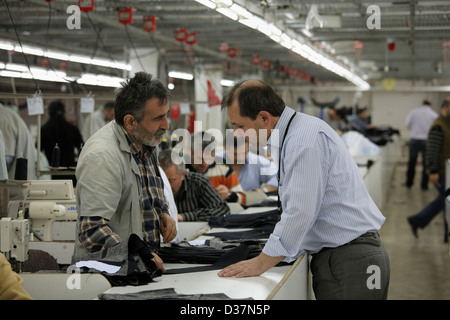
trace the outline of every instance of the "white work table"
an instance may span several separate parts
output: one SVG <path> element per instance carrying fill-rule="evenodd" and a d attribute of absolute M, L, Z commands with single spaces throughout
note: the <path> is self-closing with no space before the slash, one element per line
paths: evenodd
<path fill-rule="evenodd" d="M 224 278 L 217 275 L 220 269 L 207 271 L 163 275 L 154 279 L 155 281 L 146 285 L 138 286 L 113 287 L 105 292 L 105 294 L 120 294 L 135 293 L 150 290 L 173 288 L 177 294 L 212 294 L 222 293 L 232 299 L 245 299 L 249 298 L 257 300 L 274 299 L 279 299 L 286 300 L 290 299 L 299 300 L 305 300 L 309 298 L 311 293 L 309 286 L 309 265 L 307 257 L 301 256 L 296 262 L 290 265 L 286 265 L 272 268 L 261 275 L 256 277 L 238 278 L 234 277 Z M 189 238 L 193 234 L 209 225 L 205 223 L 192 223 L 186 222 L 179 225 L 182 240 Z M 164 265 L 167 270 L 173 269 L 188 268 L 203 265 L 195 264 L 181 264 L 169 263 Z M 259 212 L 272 209 L 274 207 L 258 207 L 247 209 L 241 212 L 242 214 Z M 211 228 L 208 232 L 238 231 L 243 229 Z M 202 234 L 197 234 L 196 240 L 213 238 L 212 237 Z"/>
<path fill-rule="evenodd" d="M 307 259 L 302 256 L 292 265 L 278 267 L 274 267 L 257 277 L 237 278 L 235 277 L 225 278 L 217 276 L 218 270 L 165 275 L 155 278 L 155 282 L 150 283 L 146 285 L 136 286 L 113 287 L 105 292 L 107 294 L 122 294 L 169 288 L 173 288 L 178 294 L 203 294 L 222 293 L 233 299 L 244 299 L 251 298 L 256 300 L 275 299 L 288 300 L 286 299 L 305 300 L 308 298 L 307 285 L 308 270 Z M 173 269 L 184 268 L 202 265 L 186 264 L 165 264 L 166 270 Z M 299 280 L 304 279 L 304 284 Z"/>

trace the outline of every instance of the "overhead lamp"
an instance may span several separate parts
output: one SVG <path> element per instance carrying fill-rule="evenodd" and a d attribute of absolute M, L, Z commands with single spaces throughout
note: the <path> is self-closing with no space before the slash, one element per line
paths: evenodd
<path fill-rule="evenodd" d="M 8 70 L 13 71 L 23 72 L 27 72 L 28 70 L 27 66 L 18 64 L 11 63 L 7 63 L 5 68 Z"/>
<path fill-rule="evenodd" d="M 231 87 L 235 85 L 235 81 L 231 80 L 222 79 L 221 78 L 220 83 L 222 86 Z"/>
<path fill-rule="evenodd" d="M 207 0 L 194 0 L 196 1 L 201 4 L 202 4 L 207 7 L 211 9 L 215 9 L 216 8 L 216 4 L 214 2 Z"/>
<path fill-rule="evenodd" d="M 229 8 L 223 7 L 219 7 L 215 10 L 227 17 L 231 19 L 232 20 L 237 20 L 239 18 L 238 14 L 237 14 Z"/>
<path fill-rule="evenodd" d="M 213 0 L 217 5 L 218 6 L 223 6 L 230 7 L 233 3 L 233 1 L 231 0 Z"/>
<path fill-rule="evenodd" d="M 41 48 L 25 45 L 21 46 L 17 45 L 4 41 L 0 41 L 0 50 L 14 51 L 17 52 L 32 55 L 50 58 L 59 60 L 68 61 L 85 64 L 89 64 L 106 67 L 130 71 L 131 69 L 131 65 L 99 58 L 92 59 L 87 56 L 72 54 L 68 54 L 68 53 L 50 50 L 45 51 Z"/>
<path fill-rule="evenodd" d="M 0 62 L 0 77 L 8 77 L 26 79 L 33 79 L 45 81 L 60 82 L 66 83 L 68 82 L 75 81 L 75 79 L 71 77 L 67 77 L 66 73 L 62 71 L 54 71 L 39 67 L 30 67 L 30 69 L 25 65 Z M 82 77 L 77 80 L 78 83 L 100 86 L 111 87 L 119 87 L 121 82 L 125 79 L 103 75 L 91 74 L 83 74 Z"/>
<path fill-rule="evenodd" d="M 181 79 L 188 80 L 193 80 L 194 76 L 191 74 L 183 72 L 175 71 L 170 71 L 168 74 L 169 77 Z"/>
<path fill-rule="evenodd" d="M 253 19 L 239 19 L 238 22 L 240 22 L 240 23 L 245 25 L 253 29 L 256 29 L 258 26 L 256 19 L 252 18 Z"/>
<path fill-rule="evenodd" d="M 248 19 L 249 19 L 253 18 L 253 14 L 243 7 L 235 3 L 234 3 L 230 6 L 230 10 L 234 11 L 236 13 L 241 17 Z"/>
<path fill-rule="evenodd" d="M 212 0 L 217 6 L 216 10 L 226 16 L 254 29 L 256 29 L 281 45 L 289 49 L 310 61 L 325 68 L 334 73 L 348 80 L 363 90 L 368 90 L 370 85 L 353 72 L 341 66 L 332 59 L 313 49 L 308 44 L 302 44 L 298 41 L 291 38 L 276 26 L 253 14 L 231 0 Z M 317 6 L 310 10 L 309 19 L 315 18 L 318 22 L 322 24 L 320 17 L 317 12 Z M 309 38 L 313 36 L 309 30 L 310 24 L 305 28 L 300 31 Z M 245 18 L 238 19 L 242 16 Z"/>

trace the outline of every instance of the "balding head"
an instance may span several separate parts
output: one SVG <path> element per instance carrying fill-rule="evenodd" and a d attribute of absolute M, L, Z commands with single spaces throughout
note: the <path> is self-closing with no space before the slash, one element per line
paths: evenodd
<path fill-rule="evenodd" d="M 230 107 L 231 105 L 239 107 L 240 115 L 244 117 L 248 117 L 254 120 L 260 111 L 266 111 L 276 117 L 280 116 L 285 106 L 284 102 L 276 93 L 273 89 L 262 81 L 258 80 L 246 80 L 236 84 L 224 97 L 222 100 L 222 109 Z"/>

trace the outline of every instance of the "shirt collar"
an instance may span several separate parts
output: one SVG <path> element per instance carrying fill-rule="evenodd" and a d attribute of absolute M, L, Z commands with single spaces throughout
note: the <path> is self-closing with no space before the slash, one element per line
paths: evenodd
<path fill-rule="evenodd" d="M 133 141 L 126 130 L 121 126 L 120 126 L 124 134 L 130 148 L 131 153 L 136 156 L 142 157 L 145 156 L 149 156 L 152 154 L 156 147 L 153 147 L 144 145 L 144 151 L 143 155 L 142 153 L 138 147 Z"/>
<path fill-rule="evenodd" d="M 295 112 L 296 111 L 286 106 L 283 111 L 275 126 L 272 130 L 271 134 L 267 142 L 268 148 L 268 152 L 272 153 L 271 149 L 274 148 L 278 148 L 281 146 L 281 142 L 283 138 L 286 131 L 287 125 L 288 124 L 291 117 Z"/>

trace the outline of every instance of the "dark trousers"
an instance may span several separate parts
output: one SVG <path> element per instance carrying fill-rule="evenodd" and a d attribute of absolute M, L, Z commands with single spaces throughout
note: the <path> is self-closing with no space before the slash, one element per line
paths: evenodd
<path fill-rule="evenodd" d="M 432 219 L 436 216 L 442 211 L 444 211 L 444 241 L 447 241 L 447 234 L 448 227 L 447 222 L 445 219 L 445 187 L 446 189 L 445 182 L 445 178 L 443 175 L 439 175 L 439 179 L 440 187 L 434 185 L 438 192 L 438 193 L 435 199 L 425 206 L 422 210 L 412 217 L 412 223 L 417 227 L 422 229 L 426 227 Z"/>
<path fill-rule="evenodd" d="M 377 233 L 368 233 L 354 240 L 347 244 L 334 248 L 329 248 L 323 249 L 318 253 L 312 255 L 311 266 L 311 270 L 313 277 L 313 289 L 317 300 L 378 300 L 387 299 L 390 276 L 390 265 L 387 253 Z"/>
<path fill-rule="evenodd" d="M 411 139 L 409 146 L 409 156 L 407 174 L 406 181 L 406 185 L 408 188 L 412 186 L 414 181 L 415 171 L 416 164 L 419 153 L 423 154 L 422 155 L 422 164 L 421 189 L 427 189 L 428 185 L 428 176 L 426 172 L 425 163 L 426 140 L 421 140 Z"/>

